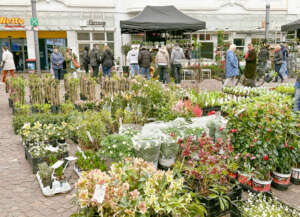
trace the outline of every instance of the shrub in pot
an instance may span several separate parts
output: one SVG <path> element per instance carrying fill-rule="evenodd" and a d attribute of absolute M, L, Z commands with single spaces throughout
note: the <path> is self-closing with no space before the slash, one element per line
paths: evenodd
<path fill-rule="evenodd" d="M 50 186 L 51 189 L 52 180 L 52 176 L 53 170 L 50 166 L 49 168 L 48 164 L 45 162 L 42 163 L 38 165 L 39 172 L 38 172 L 41 179 L 42 183 L 44 187 Z"/>

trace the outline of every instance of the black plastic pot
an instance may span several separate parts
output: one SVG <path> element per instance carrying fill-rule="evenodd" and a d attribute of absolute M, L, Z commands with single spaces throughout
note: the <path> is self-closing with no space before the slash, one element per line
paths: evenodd
<path fill-rule="evenodd" d="M 123 71 L 123 76 L 125 77 L 129 77 L 129 66 L 124 66 L 122 67 Z"/>
<path fill-rule="evenodd" d="M 56 105 L 51 105 L 51 112 L 55 114 L 59 113 L 60 107 Z"/>

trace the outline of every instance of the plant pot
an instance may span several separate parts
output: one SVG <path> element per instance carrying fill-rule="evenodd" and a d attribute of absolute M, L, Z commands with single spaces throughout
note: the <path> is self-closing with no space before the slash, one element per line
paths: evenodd
<path fill-rule="evenodd" d="M 51 112 L 55 114 L 59 113 L 59 106 L 55 105 L 51 105 Z"/>
<path fill-rule="evenodd" d="M 165 159 L 161 157 L 159 159 L 159 165 L 163 167 L 164 168 L 170 168 L 174 165 L 176 160 L 176 156 L 170 159 Z"/>
<path fill-rule="evenodd" d="M 239 172 L 238 175 L 238 181 L 243 185 L 253 186 L 252 185 L 251 175 L 249 174 Z"/>
<path fill-rule="evenodd" d="M 271 188 L 272 179 L 267 181 L 263 181 L 255 178 L 254 176 L 252 179 L 252 187 L 254 191 L 259 192 L 270 192 Z"/>
<path fill-rule="evenodd" d="M 283 174 L 275 172 L 272 172 L 273 181 L 272 183 L 272 187 L 276 188 L 276 189 L 284 191 L 287 190 L 290 184 L 291 173 L 287 174 Z"/>
<path fill-rule="evenodd" d="M 292 168 L 291 182 L 296 185 L 300 185 L 300 168 Z"/>

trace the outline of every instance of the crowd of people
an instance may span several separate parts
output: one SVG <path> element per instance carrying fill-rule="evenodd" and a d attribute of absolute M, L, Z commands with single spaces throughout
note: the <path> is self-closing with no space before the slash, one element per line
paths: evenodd
<path fill-rule="evenodd" d="M 246 86 L 255 87 L 256 81 L 265 76 L 269 72 L 270 68 L 268 63 L 270 60 L 270 52 L 269 45 L 266 41 L 263 46 L 257 55 L 256 51 L 253 44 L 248 44 L 248 50 L 244 56 L 246 64 L 244 71 L 240 70 L 239 61 L 236 54 L 236 45 L 232 44 L 226 54 L 226 79 L 223 86 L 232 86 L 236 85 L 238 76 L 242 76 L 241 81 Z M 281 78 L 281 83 L 288 78 L 288 57 L 289 53 L 288 50 L 287 45 L 282 44 L 282 45 L 275 45 L 274 57 L 273 59 L 276 75 L 274 82 L 278 82 L 278 78 Z"/>

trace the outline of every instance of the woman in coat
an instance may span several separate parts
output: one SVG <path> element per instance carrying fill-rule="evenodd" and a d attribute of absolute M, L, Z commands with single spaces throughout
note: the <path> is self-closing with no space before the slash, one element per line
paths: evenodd
<path fill-rule="evenodd" d="M 246 86 L 255 87 L 256 70 L 256 66 L 257 58 L 256 52 L 252 44 L 248 44 L 248 52 L 246 55 L 246 63 L 244 75 L 246 79 L 244 80 L 243 84 Z"/>
<path fill-rule="evenodd" d="M 71 48 L 67 48 L 66 51 L 65 55 L 64 56 L 64 60 L 66 64 L 66 69 L 67 73 L 72 73 L 76 72 L 76 69 L 72 62 L 73 58 L 74 59 L 77 61 L 77 57 L 73 52 L 72 54 L 72 50 Z"/>
<path fill-rule="evenodd" d="M 236 46 L 233 44 L 232 44 L 226 54 L 226 79 L 224 83 L 224 87 L 227 86 L 233 86 L 236 84 L 235 79 L 239 74 L 238 69 L 239 71 L 238 65 L 238 61 L 237 57 L 235 53 L 236 49 Z"/>
<path fill-rule="evenodd" d="M 158 67 L 159 76 L 159 80 L 164 83 L 169 83 L 170 81 L 170 77 L 168 72 L 168 68 L 170 63 L 169 54 L 166 48 L 167 47 L 163 47 L 161 48 L 160 48 L 156 56 L 156 64 Z"/>
<path fill-rule="evenodd" d="M 282 83 L 284 79 L 283 78 L 282 74 L 280 72 L 281 67 L 283 63 L 283 54 L 282 54 L 280 45 L 277 45 L 275 48 L 274 59 L 275 69 L 275 73 L 276 71 L 277 75 L 275 79 L 275 82 L 278 82 L 278 77 L 280 77 Z"/>
<path fill-rule="evenodd" d="M 3 55 L 2 56 L 2 61 L 1 65 L 3 70 L 3 76 L 2 80 L 5 84 L 6 78 L 6 76 L 9 71 L 12 77 L 14 77 L 14 72 L 16 68 L 15 65 L 13 55 L 8 49 L 6 46 L 2 46 Z"/>
<path fill-rule="evenodd" d="M 110 48 L 106 45 L 104 48 L 104 52 L 101 58 L 102 67 L 104 79 L 105 79 L 107 75 L 109 79 L 111 76 L 111 69 L 114 65 L 114 56 Z"/>

